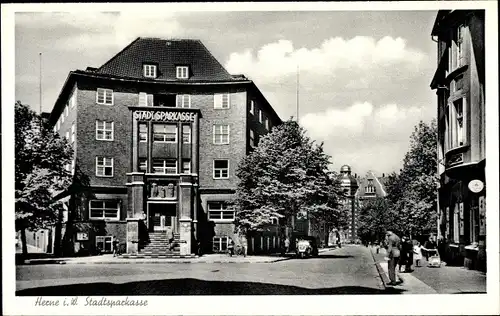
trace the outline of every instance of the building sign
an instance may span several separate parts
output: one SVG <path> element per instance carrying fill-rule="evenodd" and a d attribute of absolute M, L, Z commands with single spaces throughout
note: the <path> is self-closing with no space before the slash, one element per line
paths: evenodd
<path fill-rule="evenodd" d="M 88 240 L 88 234 L 84 232 L 77 232 L 77 241 L 84 241 Z"/>
<path fill-rule="evenodd" d="M 134 111 L 134 120 L 141 120 L 164 121 L 170 121 L 191 122 L 195 121 L 196 113 L 190 112 L 180 112 L 158 111 Z"/>
<path fill-rule="evenodd" d="M 478 180 L 473 180 L 469 182 L 468 186 L 471 192 L 472 191 L 474 193 L 478 193 L 482 191 L 484 187 L 484 185 L 482 181 Z"/>
<path fill-rule="evenodd" d="M 459 212 L 460 230 L 460 235 L 464 235 L 464 210 L 463 206 L 464 206 L 463 202 L 459 204 Z"/>

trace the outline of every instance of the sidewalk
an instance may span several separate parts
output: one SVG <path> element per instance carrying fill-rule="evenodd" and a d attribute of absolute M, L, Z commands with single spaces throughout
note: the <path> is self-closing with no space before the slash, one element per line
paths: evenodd
<path fill-rule="evenodd" d="M 234 256 L 230 257 L 226 254 L 209 254 L 193 258 L 164 258 L 160 259 L 154 258 L 119 258 L 109 254 L 97 256 L 58 258 L 46 258 L 27 260 L 26 259 L 25 264 L 147 264 L 170 263 L 253 263 L 272 263 L 292 259 L 296 256 L 292 253 L 289 253 L 284 256 L 277 254 L 261 255 L 250 255 L 246 257 L 240 256 Z M 333 250 L 329 248 L 319 249 L 320 253 Z"/>
<path fill-rule="evenodd" d="M 439 268 L 431 268 L 427 267 L 427 263 L 424 258 L 421 263 L 422 267 L 413 267 L 414 271 L 410 273 L 400 273 L 399 275 L 403 283 L 394 287 L 401 290 L 403 294 L 432 294 L 481 293 L 486 293 L 486 275 L 478 271 L 465 269 L 460 267 L 450 267 L 443 265 Z M 386 255 L 385 249 L 381 249 L 380 253 L 376 255 L 376 250 L 371 248 L 372 255 L 385 287 L 392 288 L 386 284 L 389 282 L 388 273 L 388 265 L 385 259 Z"/>

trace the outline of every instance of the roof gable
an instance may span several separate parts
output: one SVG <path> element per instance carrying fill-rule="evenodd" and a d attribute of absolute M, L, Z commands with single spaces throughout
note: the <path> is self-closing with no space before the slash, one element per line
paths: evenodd
<path fill-rule="evenodd" d="M 143 64 L 152 64 L 157 65 L 157 78 L 150 80 L 183 81 L 231 81 L 235 80 L 215 58 L 199 40 L 186 39 L 174 40 L 151 38 L 137 38 L 107 62 L 94 72 L 96 73 L 116 76 L 120 77 L 139 78 L 144 79 L 143 72 Z M 188 66 L 190 75 L 188 79 L 176 79 L 176 66 Z"/>
<path fill-rule="evenodd" d="M 365 177 L 358 179 L 359 187 L 357 193 L 357 197 L 385 197 L 387 194 L 385 187 L 386 179 L 385 177 L 377 177 L 374 173 L 370 171 Z M 375 194 L 367 194 L 365 189 L 369 184 L 369 180 L 372 180 L 373 185 L 375 188 Z"/>

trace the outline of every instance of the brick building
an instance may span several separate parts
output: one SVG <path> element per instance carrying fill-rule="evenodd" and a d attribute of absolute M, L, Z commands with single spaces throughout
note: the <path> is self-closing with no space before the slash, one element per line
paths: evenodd
<path fill-rule="evenodd" d="M 438 237 L 442 238 L 446 245 L 445 260 L 449 263 L 463 264 L 467 267 L 485 270 L 486 266 L 486 241 L 485 198 L 486 194 L 485 175 L 486 142 L 485 115 L 485 93 L 484 10 L 439 10 L 432 31 L 433 40 L 437 43 L 437 68 L 430 87 L 436 91 L 437 99 L 438 129 L 438 173 L 440 177 L 440 186 L 438 190 L 439 214 Z"/>
<path fill-rule="evenodd" d="M 253 82 L 242 75 L 230 75 L 199 40 L 138 38 L 100 67 L 70 72 L 57 99 L 49 118 L 54 130 L 69 140 L 75 151 L 73 163 L 65 167 L 75 175 L 73 187 L 59 195 L 67 210 L 61 217 L 56 239 L 63 239 L 66 252 L 73 253 L 82 249 L 112 251 L 113 239 L 117 237 L 128 254 L 173 254 L 188 255 L 196 251 L 198 244 L 206 251 L 225 251 L 229 237 L 234 239 L 234 212 L 226 202 L 232 198 L 237 184 L 235 170 L 241 159 L 258 143 L 259 137 L 282 121 Z"/>

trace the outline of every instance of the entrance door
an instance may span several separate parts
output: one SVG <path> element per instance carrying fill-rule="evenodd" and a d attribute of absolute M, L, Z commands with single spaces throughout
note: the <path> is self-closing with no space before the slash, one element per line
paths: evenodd
<path fill-rule="evenodd" d="M 150 225 L 150 230 L 155 231 L 161 232 L 172 231 L 176 221 L 176 204 L 160 203 L 149 203 L 149 214 L 151 226 Z"/>

